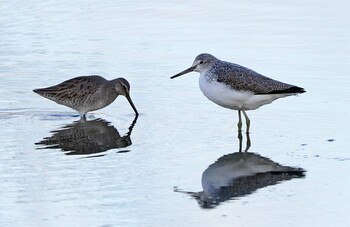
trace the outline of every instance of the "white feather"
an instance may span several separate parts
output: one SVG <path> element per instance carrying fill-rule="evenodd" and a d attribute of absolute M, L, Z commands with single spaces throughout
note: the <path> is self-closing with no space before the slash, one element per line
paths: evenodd
<path fill-rule="evenodd" d="M 235 110 L 253 110 L 258 108 L 263 105 L 268 104 L 277 99 L 280 98 L 289 96 L 294 94 L 275 94 L 257 95 L 252 92 L 246 91 L 238 91 L 231 88 L 230 86 L 223 83 L 220 83 L 214 80 L 208 80 L 205 75 L 205 73 L 201 73 L 199 80 L 199 86 L 202 92 L 208 99 L 217 104 L 223 107 Z"/>

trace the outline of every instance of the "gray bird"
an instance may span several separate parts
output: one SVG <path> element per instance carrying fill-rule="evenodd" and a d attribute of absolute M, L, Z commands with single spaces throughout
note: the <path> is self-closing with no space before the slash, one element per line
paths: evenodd
<path fill-rule="evenodd" d="M 247 129 L 247 133 L 249 132 L 250 124 L 250 120 L 245 111 L 256 109 L 263 105 L 268 104 L 277 99 L 280 98 L 305 92 L 303 88 L 271 79 L 243 66 L 233 63 L 222 61 L 210 54 L 204 53 L 196 57 L 191 67 L 171 77 L 171 79 L 193 71 L 200 73 L 199 84 L 202 93 L 211 101 L 221 106 L 229 109 L 238 110 L 239 121 L 237 125 L 240 131 L 242 127 L 241 112 L 244 114 L 246 121 Z"/>

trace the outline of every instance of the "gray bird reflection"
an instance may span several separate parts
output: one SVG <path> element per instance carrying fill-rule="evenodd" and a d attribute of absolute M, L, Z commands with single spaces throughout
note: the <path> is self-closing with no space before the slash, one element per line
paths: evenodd
<path fill-rule="evenodd" d="M 59 129 L 50 132 L 54 133 L 49 137 L 45 137 L 39 142 L 35 143 L 35 145 L 43 146 L 36 149 L 61 149 L 67 155 L 89 155 L 103 152 L 115 148 L 125 148 L 131 145 L 132 143 L 130 138 L 132 130 L 137 120 L 137 115 L 132 122 L 126 135 L 121 136 L 116 128 L 109 122 L 103 119 L 96 119 L 88 121 L 77 121 L 70 124 L 66 125 Z M 128 152 L 128 150 L 122 150 L 117 153 Z"/>
<path fill-rule="evenodd" d="M 304 178 L 305 169 L 295 167 L 285 166 L 279 164 L 266 157 L 264 157 L 256 153 L 248 152 L 248 150 L 251 144 L 249 134 L 247 134 L 247 147 L 244 152 L 241 152 L 242 142 L 241 131 L 238 136 L 240 143 L 240 151 L 222 156 L 214 163 L 209 166 L 202 174 L 202 185 L 203 191 L 197 192 L 191 192 L 175 189 L 175 191 L 188 194 L 197 200 L 198 204 L 203 208 L 214 208 L 222 202 L 229 200 L 233 200 L 253 193 L 257 190 L 268 186 L 273 185 L 296 178 Z"/>

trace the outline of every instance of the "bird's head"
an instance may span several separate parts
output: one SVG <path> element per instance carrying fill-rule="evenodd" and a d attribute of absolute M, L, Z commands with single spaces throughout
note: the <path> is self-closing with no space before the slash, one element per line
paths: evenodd
<path fill-rule="evenodd" d="M 130 96 L 130 85 L 128 81 L 126 79 L 122 78 L 118 78 L 117 80 L 116 78 L 115 88 L 118 95 L 122 95 L 125 96 L 133 109 L 135 112 L 137 116 L 138 114 L 138 112 L 135 106 L 132 101 L 131 97 Z"/>
<path fill-rule="evenodd" d="M 196 57 L 191 67 L 171 77 L 171 79 L 173 79 L 175 78 L 193 71 L 201 73 L 202 72 L 207 70 L 212 66 L 214 62 L 218 61 L 218 59 L 212 55 L 207 53 L 202 53 Z"/>

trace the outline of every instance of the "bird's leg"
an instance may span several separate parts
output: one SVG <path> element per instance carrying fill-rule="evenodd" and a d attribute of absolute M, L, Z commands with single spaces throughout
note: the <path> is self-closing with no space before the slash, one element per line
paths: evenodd
<path fill-rule="evenodd" d="M 242 150 L 242 142 L 243 138 L 241 130 L 238 131 L 239 146 L 239 152 L 243 151 Z"/>
<path fill-rule="evenodd" d="M 80 121 L 82 122 L 86 122 L 86 115 L 84 113 L 82 116 L 81 114 L 81 118 Z"/>
<path fill-rule="evenodd" d="M 250 137 L 248 132 L 246 133 L 247 139 L 245 152 L 247 152 L 251 146 L 251 142 Z"/>
<path fill-rule="evenodd" d="M 245 111 L 243 109 L 242 111 L 244 116 L 246 120 L 246 127 L 247 125 L 246 133 L 248 134 L 249 133 L 250 125 L 250 120 Z"/>
<path fill-rule="evenodd" d="M 239 120 L 237 124 L 238 128 L 239 133 L 242 129 L 242 123 L 241 114 L 241 110 L 238 110 L 238 114 Z"/>

